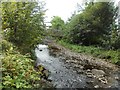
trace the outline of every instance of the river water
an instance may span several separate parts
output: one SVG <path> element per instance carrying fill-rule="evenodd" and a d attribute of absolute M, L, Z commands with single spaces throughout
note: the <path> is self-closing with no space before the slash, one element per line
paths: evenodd
<path fill-rule="evenodd" d="M 55 58 L 55 57 L 49 55 L 49 49 L 48 51 L 47 46 L 45 46 L 39 45 L 38 48 L 35 49 L 36 54 L 37 58 L 37 65 L 43 65 L 46 69 L 50 71 L 50 77 L 49 75 L 48 79 L 52 80 L 53 85 L 57 88 L 73 88 L 77 87 L 80 88 L 84 88 L 86 85 L 85 78 L 87 78 L 83 75 L 79 75 L 74 71 L 71 69 L 67 69 L 65 63 L 60 60 L 59 58 Z"/>
<path fill-rule="evenodd" d="M 40 44 L 35 50 L 35 51 L 37 58 L 37 65 L 43 65 L 46 69 L 50 71 L 50 75 L 49 75 L 48 79 L 52 80 L 52 85 L 53 83 L 54 87 L 59 88 L 87 88 L 85 87 L 89 88 L 91 87 L 90 85 L 86 83 L 89 80 L 86 75 L 82 74 L 78 74 L 76 71 L 71 68 L 70 67 L 68 64 L 64 63 L 64 62 L 61 58 L 57 57 L 51 56 L 49 54 L 48 46 L 46 45 L 42 45 Z M 114 84 L 117 86 L 119 86 L 119 83 L 116 83 L 118 84 Z"/>

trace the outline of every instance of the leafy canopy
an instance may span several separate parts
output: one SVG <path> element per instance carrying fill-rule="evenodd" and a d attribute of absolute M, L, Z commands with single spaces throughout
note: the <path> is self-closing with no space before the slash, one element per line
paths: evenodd
<path fill-rule="evenodd" d="M 67 26 L 68 34 L 68 41 L 72 41 L 70 42 L 79 44 L 88 45 L 93 45 L 100 44 L 102 43 L 102 39 L 103 39 L 108 35 L 111 30 L 111 26 L 114 20 L 115 10 L 114 5 L 113 7 L 113 3 L 107 2 L 98 2 L 94 3 L 92 2 L 93 3 L 89 3 L 83 12 L 79 14 L 73 16 Z"/>
<path fill-rule="evenodd" d="M 38 4 L 37 2 L 7 2 L 3 2 L 2 5 L 2 30 L 4 31 L 4 35 L 5 39 L 13 43 L 19 47 L 21 48 L 22 46 L 23 50 L 29 51 L 32 48 L 38 43 L 41 41 L 42 34 L 44 33 L 44 15 L 45 11 L 43 6 L 44 4 L 42 2 Z"/>
<path fill-rule="evenodd" d="M 52 27 L 52 29 L 61 30 L 63 30 L 65 26 L 64 25 L 64 21 L 60 18 L 62 17 L 56 16 L 55 15 L 51 21 Z"/>

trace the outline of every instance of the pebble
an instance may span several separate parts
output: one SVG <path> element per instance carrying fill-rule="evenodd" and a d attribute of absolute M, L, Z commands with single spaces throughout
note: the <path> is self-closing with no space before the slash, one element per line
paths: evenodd
<path fill-rule="evenodd" d="M 78 70 L 76 71 L 80 74 L 81 74 L 85 73 L 81 70 Z"/>
<path fill-rule="evenodd" d="M 90 72 L 92 70 L 88 69 L 87 68 L 87 72 Z"/>
<path fill-rule="evenodd" d="M 95 85 L 94 88 L 99 88 L 99 85 Z"/>
<path fill-rule="evenodd" d="M 116 76 L 115 79 L 118 80 L 119 80 L 119 77 Z"/>
<path fill-rule="evenodd" d="M 85 83 L 90 84 L 94 82 L 95 81 L 88 81 Z"/>
<path fill-rule="evenodd" d="M 80 69 L 83 69 L 85 67 L 81 66 L 80 65 Z"/>
<path fill-rule="evenodd" d="M 100 81 L 105 84 L 107 84 L 107 80 L 104 78 L 99 78 L 99 82 Z"/>
<path fill-rule="evenodd" d="M 87 75 L 87 77 L 92 78 L 93 77 L 92 73 L 86 73 Z"/>
<path fill-rule="evenodd" d="M 76 64 L 75 63 L 74 68 L 79 68 L 80 66 Z"/>

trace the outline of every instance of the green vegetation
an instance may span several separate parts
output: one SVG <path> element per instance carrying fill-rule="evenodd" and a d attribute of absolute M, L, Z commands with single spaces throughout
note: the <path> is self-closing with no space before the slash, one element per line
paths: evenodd
<path fill-rule="evenodd" d="M 62 17 L 56 16 L 55 15 L 51 21 L 52 26 L 51 27 L 48 33 L 52 35 L 50 36 L 56 37 L 54 38 L 59 39 L 63 37 L 63 32 L 65 31 L 63 31 L 65 28 L 65 24 L 63 20 L 60 18 Z"/>
<path fill-rule="evenodd" d="M 30 50 L 34 48 L 34 46 L 37 46 L 35 45 L 41 42 L 42 35 L 44 34 L 44 12 L 45 14 L 44 6 L 43 2 L 39 3 L 40 4 L 39 6 L 37 2 L 32 3 L 34 2 L 27 2 L 29 3 L 21 2 L 3 2 L 2 5 L 2 27 L 4 38 L 9 41 L 13 43 L 19 48 L 22 53 L 26 53 L 31 51 Z"/>
<path fill-rule="evenodd" d="M 64 21 L 60 18 L 62 17 L 56 16 L 55 15 L 51 21 L 53 31 L 54 29 L 59 30 L 64 30 L 65 26 Z"/>
<path fill-rule="evenodd" d="M 40 70 L 39 68 L 39 72 L 36 72 L 34 69 L 34 61 L 28 57 L 31 57 L 28 55 L 23 55 L 18 52 L 16 48 L 18 48 L 13 45 L 14 44 L 7 42 L 9 41 L 3 40 L 1 46 L 2 44 L 2 51 L 3 49 L 2 55 L 4 55 L 4 57 L 2 59 L 2 86 L 0 87 L 7 88 L 35 88 L 40 87 L 40 76 L 44 75 L 43 74 L 41 71 L 43 70 L 43 68 L 42 66 Z"/>
<path fill-rule="evenodd" d="M 119 64 L 120 64 L 120 29 L 116 23 L 115 21 L 117 17 L 117 12 L 118 8 L 114 6 L 114 3 L 110 2 L 96 2 L 98 3 L 93 2 L 87 3 L 83 11 L 73 15 L 72 16 L 66 23 L 58 16 L 53 17 L 53 20 L 51 20 L 52 27 L 47 30 L 46 29 L 44 22 L 45 9 L 44 8 L 45 4 L 43 1 L 38 3 L 39 2 L 18 2 L 14 0 L 14 2 L 2 2 L 2 7 L 0 7 L 0 10 L 2 10 L 2 35 L 4 39 L 3 41 L 2 39 L 0 44 L 2 47 L 2 52 L 0 52 L 0 55 L 3 55 L 2 60 L 2 86 L 0 86 L 0 87 L 7 88 L 33 88 L 42 87 L 39 82 L 40 81 L 42 76 L 47 75 L 42 72 L 44 67 L 40 66 L 38 67 L 38 71 L 37 73 L 34 69 L 34 60 L 36 59 L 34 54 L 34 50 L 36 45 L 42 42 L 43 38 L 46 36 L 52 36 L 56 39 L 61 41 L 58 42 L 67 48 L 68 48 L 76 52 L 90 54 L 96 57 L 98 57 L 104 59 L 110 59 L 112 63 Z M 1 39 L 1 35 L 0 38 Z"/>
<path fill-rule="evenodd" d="M 68 43 L 62 40 L 57 43 L 59 43 L 65 47 L 68 48 L 73 51 L 80 53 L 90 54 L 96 57 L 103 59 L 108 59 L 110 63 L 111 62 L 117 64 L 119 64 L 120 60 L 120 51 L 118 50 L 114 51 L 116 50 L 106 50 L 102 48 L 93 46 L 82 46 Z"/>
<path fill-rule="evenodd" d="M 70 22 L 68 22 L 66 27 L 68 33 L 66 34 L 68 35 L 66 35 L 69 42 L 72 43 L 84 45 L 100 45 L 104 42 L 103 41 L 107 39 L 108 41 L 108 37 L 111 31 L 111 28 L 112 24 L 114 21 L 115 20 L 114 15 L 116 14 L 115 12 L 116 10 L 114 6 L 113 8 L 113 3 L 106 2 L 102 3 L 104 2 L 100 2 L 94 3 L 93 2 L 88 4 L 83 12 L 79 14 L 75 15 L 71 18 Z"/>
<path fill-rule="evenodd" d="M 41 42 L 42 37 L 43 39 L 44 29 L 45 31 L 44 22 L 44 12 L 45 14 L 44 6 L 44 2 L 41 2 L 40 1 L 39 6 L 37 2 L 26 2 L 28 3 L 22 2 L 17 2 L 13 1 L 15 2 L 3 2 L 2 5 L 2 35 L 4 39 L 2 40 L 0 44 L 2 47 L 2 51 L 0 54 L 4 55 L 3 56 L 2 61 L 2 84 L 0 87 L 5 88 L 33 88 L 44 87 L 40 84 L 41 78 L 39 78 L 47 75 L 43 72 L 44 68 L 45 67 L 39 66 L 38 71 L 37 71 L 34 69 L 35 53 L 33 52 L 36 45 Z"/>
<path fill-rule="evenodd" d="M 66 47 L 74 51 L 76 51 L 80 53 L 84 53 L 91 54 L 94 56 L 104 59 L 111 59 L 108 61 L 111 61 L 113 63 L 119 64 L 120 60 L 120 30 L 119 26 L 116 22 L 115 20 L 117 19 L 118 7 L 116 7 L 114 6 L 114 2 L 94 2 L 94 0 L 93 1 L 93 2 L 86 3 L 85 6 L 84 11 L 83 9 L 80 13 L 78 10 L 78 14 L 74 13 L 65 24 L 65 27 L 62 33 L 62 38 L 59 38 L 61 44 Z M 58 36 L 54 37 L 57 38 L 57 37 Z M 57 20 L 57 22 L 56 25 L 58 22 Z"/>

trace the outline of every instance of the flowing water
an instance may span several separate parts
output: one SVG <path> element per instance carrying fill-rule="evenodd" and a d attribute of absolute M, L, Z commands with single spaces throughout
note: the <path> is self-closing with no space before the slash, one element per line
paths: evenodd
<path fill-rule="evenodd" d="M 43 45 L 39 44 L 35 50 L 35 51 L 37 58 L 37 65 L 42 65 L 48 70 L 51 72 L 48 78 L 48 79 L 52 80 L 52 84 L 57 88 L 79 88 L 92 87 L 86 83 L 88 80 L 87 76 L 82 74 L 77 74 L 77 72 L 71 68 L 68 69 L 67 67 L 69 67 L 69 65 L 64 63 L 61 59 L 62 58 L 57 57 L 57 58 L 54 57 L 49 55 L 48 45 L 47 47 L 47 45 Z M 118 84 L 117 85 L 118 87 Z"/>
<path fill-rule="evenodd" d="M 38 45 L 38 48 L 35 49 L 36 54 L 37 58 L 37 65 L 38 65 L 42 64 L 45 68 L 51 72 L 50 77 L 49 75 L 48 79 L 52 80 L 53 85 L 57 88 L 65 88 L 69 87 L 73 88 L 77 87 L 80 88 L 84 88 L 86 85 L 85 79 L 86 77 L 82 75 L 81 76 L 76 73 L 76 72 L 71 69 L 67 69 L 65 64 L 63 63 L 65 62 L 60 61 L 59 58 L 56 58 L 52 56 L 49 56 L 49 49 L 48 51 L 47 46 Z"/>

